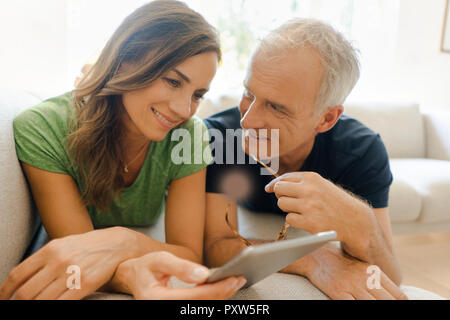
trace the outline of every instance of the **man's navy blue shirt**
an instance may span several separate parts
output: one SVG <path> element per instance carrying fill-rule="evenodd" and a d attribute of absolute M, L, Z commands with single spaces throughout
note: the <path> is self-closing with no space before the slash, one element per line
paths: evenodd
<path fill-rule="evenodd" d="M 388 156 L 384 145 L 379 135 L 375 133 L 357 120 L 343 114 L 333 128 L 316 136 L 313 148 L 303 165 L 298 171 L 306 171 L 315 172 L 345 189 L 366 200 L 374 208 L 383 208 L 388 206 L 389 189 L 393 179 L 390 169 Z M 237 148 L 243 149 L 240 140 L 236 138 L 233 144 L 227 144 L 227 139 L 223 138 L 223 159 L 219 159 L 214 150 L 215 161 L 207 169 L 206 192 L 215 193 L 223 193 L 221 182 L 227 173 L 239 171 L 246 176 L 250 186 L 251 193 L 244 200 L 240 200 L 239 204 L 253 211 L 284 213 L 277 207 L 277 197 L 272 193 L 266 193 L 263 188 L 272 180 L 274 176 L 261 174 L 261 166 L 257 163 L 251 164 L 247 155 L 245 155 L 245 164 L 237 164 Z M 225 137 L 227 129 L 241 129 L 239 108 L 235 107 L 215 114 L 204 120 L 208 129 L 218 129 Z M 235 155 L 233 164 L 226 164 L 226 154 L 231 152 Z"/>

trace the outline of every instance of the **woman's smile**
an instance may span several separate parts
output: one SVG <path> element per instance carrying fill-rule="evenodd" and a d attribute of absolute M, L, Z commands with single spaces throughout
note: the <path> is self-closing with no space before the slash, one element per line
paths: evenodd
<path fill-rule="evenodd" d="M 159 124 L 163 127 L 168 129 L 172 129 L 179 121 L 175 121 L 165 116 L 159 112 L 153 107 L 150 107 L 152 112 L 154 115 Z"/>

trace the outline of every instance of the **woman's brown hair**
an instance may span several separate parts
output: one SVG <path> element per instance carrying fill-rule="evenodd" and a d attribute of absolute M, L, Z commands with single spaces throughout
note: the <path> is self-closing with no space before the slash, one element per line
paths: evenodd
<path fill-rule="evenodd" d="M 167 72 L 188 58 L 206 52 L 214 51 L 221 58 L 220 45 L 216 31 L 201 15 L 187 7 L 184 3 L 173 0 L 155 0 L 137 9 L 126 18 L 108 41 L 97 60 L 72 93 L 75 117 L 71 119 L 67 141 L 72 164 L 78 168 L 83 182 L 80 191 L 85 205 L 93 205 L 107 213 L 111 203 L 124 186 L 123 178 L 119 173 L 125 158 L 119 143 L 123 128 L 121 120 L 124 112 L 121 95 L 126 92 L 143 88 L 147 86 Z M 127 70 L 120 69 L 123 63 L 127 64 Z"/>

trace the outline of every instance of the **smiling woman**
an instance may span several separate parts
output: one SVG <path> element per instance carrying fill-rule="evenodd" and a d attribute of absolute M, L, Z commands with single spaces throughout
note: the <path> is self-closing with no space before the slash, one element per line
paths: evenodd
<path fill-rule="evenodd" d="M 20 113 L 14 120 L 14 134 L 17 154 L 23 168 L 44 226 L 52 241 L 13 270 L 0 288 L 0 298 L 43 299 L 79 299 L 102 287 L 134 294 L 138 298 L 165 298 L 151 291 L 157 286 L 165 287 L 171 275 L 177 274 L 197 283 L 204 281 L 208 270 L 195 264 L 188 264 L 165 254 L 148 257 L 147 252 L 168 251 L 178 256 L 198 263 L 202 261 L 205 196 L 205 179 L 207 162 L 174 164 L 170 156 L 175 144 L 171 139 L 174 130 L 181 127 L 192 135 L 201 127 L 200 133 L 207 131 L 201 120 L 192 116 L 215 74 L 221 55 L 217 34 L 204 18 L 181 2 L 159 0 L 140 7 L 125 19 L 105 46 L 98 60 L 79 83 L 75 90 L 47 100 Z M 159 291 L 168 297 L 177 298 L 211 297 L 226 298 L 235 292 L 242 284 L 231 278 L 216 284 L 203 286 L 198 290 L 177 292 Z M 159 242 L 123 226 L 149 226 L 160 216 L 165 207 L 166 244 Z M 66 269 L 75 264 L 81 272 L 81 290 L 69 290 L 66 286 Z M 205 150 L 210 152 L 206 142 L 201 146 L 193 145 L 191 152 L 205 154 Z M 149 270 L 156 270 L 155 281 L 149 282 Z M 192 277 L 183 273 L 189 265 Z M 143 277 L 148 281 L 136 281 Z"/>

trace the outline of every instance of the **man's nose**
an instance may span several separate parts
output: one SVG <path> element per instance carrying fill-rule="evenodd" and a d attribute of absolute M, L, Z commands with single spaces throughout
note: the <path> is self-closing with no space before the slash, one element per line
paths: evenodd
<path fill-rule="evenodd" d="M 191 115 L 191 107 L 192 100 L 190 99 L 178 99 L 176 100 L 171 102 L 169 106 L 170 110 L 174 113 L 179 117 L 183 119 L 188 119 Z"/>
<path fill-rule="evenodd" d="M 254 100 L 247 108 L 243 108 L 241 109 L 245 112 L 241 120 L 241 127 L 244 129 L 253 129 L 264 128 L 264 113 L 262 109 L 264 107 L 260 105 L 258 101 Z"/>

